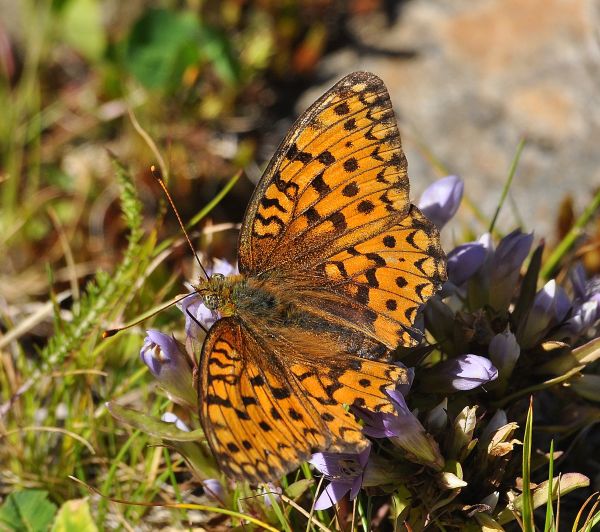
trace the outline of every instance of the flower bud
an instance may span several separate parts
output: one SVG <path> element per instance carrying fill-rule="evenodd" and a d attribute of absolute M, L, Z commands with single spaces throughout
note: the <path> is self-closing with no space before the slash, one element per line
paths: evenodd
<path fill-rule="evenodd" d="M 147 331 L 147 335 L 140 353 L 141 359 L 148 367 L 161 386 L 173 401 L 195 410 L 197 406 L 197 395 L 193 385 L 192 363 L 186 352 L 174 338 L 153 329 Z"/>
<path fill-rule="evenodd" d="M 492 339 L 489 345 L 489 357 L 493 364 L 498 369 L 498 378 L 496 386 L 504 388 L 507 383 L 512 373 L 520 354 L 520 347 L 514 334 L 507 329 L 505 332 L 495 335 Z"/>
<path fill-rule="evenodd" d="M 520 343 L 523 348 L 530 348 L 543 339 L 544 335 L 554 326 L 562 322 L 571 308 L 571 304 L 569 299 L 564 290 L 553 279 L 547 283 L 536 295 L 525 325 Z"/>
<path fill-rule="evenodd" d="M 423 213 L 428 218 L 440 229 L 452 218 L 458 209 L 463 196 L 464 184 L 462 180 L 456 176 L 450 175 L 435 182 L 426 189 L 421 196 L 418 206 Z"/>
<path fill-rule="evenodd" d="M 445 361 L 438 364 L 429 370 L 424 381 L 423 386 L 427 391 L 442 393 L 449 393 L 457 391 L 467 391 L 487 383 L 496 379 L 498 375 L 498 371 L 489 359 L 481 356 L 470 354 L 466 354 Z"/>
<path fill-rule="evenodd" d="M 516 230 L 503 238 L 498 245 L 493 257 L 491 266 L 490 289 L 490 303 L 493 308 L 500 310 L 507 309 L 512 299 L 519 280 L 521 266 L 529 253 L 533 240 L 533 234 L 524 234 L 520 230 Z"/>
<path fill-rule="evenodd" d="M 448 280 L 454 285 L 459 286 L 464 283 L 477 272 L 484 262 L 487 254 L 484 246 L 479 242 L 470 242 L 458 246 L 449 253 L 447 259 L 447 266 Z"/>
<path fill-rule="evenodd" d="M 402 394 L 396 390 L 387 392 L 393 401 L 397 414 L 379 413 L 357 408 L 352 409 L 365 423 L 363 431 L 366 435 L 375 438 L 389 438 L 392 443 L 406 452 L 406 458 L 413 462 L 425 465 L 440 471 L 444 465 L 444 460 L 440 452 L 438 444 L 433 437 L 426 432 L 423 426 L 417 418 L 409 409 Z"/>

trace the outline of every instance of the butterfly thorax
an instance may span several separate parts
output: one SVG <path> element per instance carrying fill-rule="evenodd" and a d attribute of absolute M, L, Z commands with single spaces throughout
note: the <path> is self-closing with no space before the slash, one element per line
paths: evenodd
<path fill-rule="evenodd" d="M 239 275 L 230 276 L 226 277 L 218 273 L 206 280 L 202 280 L 194 287 L 203 299 L 205 305 L 211 310 L 218 311 L 223 317 L 237 316 L 247 321 L 261 320 L 271 326 L 282 325 L 292 326 L 299 320 L 302 313 L 296 304 L 299 294 L 293 289 L 294 283 L 288 282 L 280 275 L 276 273 L 269 275 L 263 275 L 259 277 Z"/>

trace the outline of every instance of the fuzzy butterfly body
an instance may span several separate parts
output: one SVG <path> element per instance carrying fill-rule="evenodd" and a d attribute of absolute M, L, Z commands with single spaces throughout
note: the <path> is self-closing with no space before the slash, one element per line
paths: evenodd
<path fill-rule="evenodd" d="M 438 290 L 445 278 L 445 262 L 436 227 L 410 203 L 407 167 L 390 99 L 382 80 L 372 74 L 359 71 L 344 78 L 319 99 L 297 121 L 279 147 L 255 191 L 244 218 L 239 243 L 239 276 L 201 280 L 196 288 L 209 306 L 223 315 L 209 331 L 203 346 L 199 368 L 200 418 L 209 444 L 225 474 L 256 483 L 275 479 L 292 470 L 316 451 L 357 452 L 369 445 L 348 406 L 355 405 L 376 411 L 394 412 L 385 390 L 407 381 L 406 370 L 387 361 L 394 347 L 416 345 L 420 334 L 412 327 L 419 307 Z"/>

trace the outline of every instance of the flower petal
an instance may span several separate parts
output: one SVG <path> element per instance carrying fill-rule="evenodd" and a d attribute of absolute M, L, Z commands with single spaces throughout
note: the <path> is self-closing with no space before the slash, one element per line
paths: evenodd
<path fill-rule="evenodd" d="M 347 493 L 351 490 L 353 483 L 345 481 L 332 481 L 323 491 L 314 504 L 314 510 L 323 510 L 331 507 L 338 503 L 344 496 Z"/>
<path fill-rule="evenodd" d="M 422 194 L 418 204 L 419 209 L 436 225 L 441 229 L 455 214 L 461 202 L 464 189 L 464 183 L 458 176 L 450 175 L 438 180 L 428 187 Z"/>

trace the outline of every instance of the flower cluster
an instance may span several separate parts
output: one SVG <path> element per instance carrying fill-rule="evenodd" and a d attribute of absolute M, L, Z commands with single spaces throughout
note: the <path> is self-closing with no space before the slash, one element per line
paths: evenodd
<path fill-rule="evenodd" d="M 588 342 L 600 317 L 600 279 L 587 277 L 581 264 L 573 266 L 568 276 L 540 282 L 543 243 L 533 248 L 534 234 L 515 230 L 497 241 L 489 232 L 476 240 L 456 246 L 447 255 L 448 279 L 440 293 L 422 307 L 419 319 L 425 335 L 420 346 L 413 350 L 399 349 L 394 354 L 397 363 L 409 367 L 410 383 L 388 391 L 395 412 L 379 413 L 352 406 L 352 413 L 361 420 L 370 444 L 357 454 L 321 452 L 313 455 L 310 465 L 326 479 L 325 487 L 308 506 L 324 511 L 347 497 L 353 501 L 364 490 L 371 493 L 394 493 L 396 502 L 401 501 L 396 521 L 409 520 L 412 528 L 422 528 L 434 522 L 441 527 L 463 527 L 470 519 L 494 529 L 509 521 L 520 511 L 519 502 L 520 441 L 516 438 L 530 391 L 553 394 L 564 381 L 572 384 L 569 390 L 583 400 L 599 393 L 590 390 L 594 377 L 581 372 L 600 356 L 598 342 Z M 193 363 L 188 353 L 197 352 L 204 333 L 220 316 L 203 306 L 202 299 L 192 292 L 179 306 L 185 316 L 186 345 L 156 330 L 149 330 L 140 356 L 169 397 L 193 414 L 197 409 L 197 396 L 193 380 Z M 456 213 L 463 195 L 463 181 L 450 175 L 429 186 L 417 205 L 441 230 Z M 227 501 L 226 483 L 212 479 L 219 474 L 203 444 L 170 434 L 162 437 L 184 455 L 191 468 L 215 499 Z M 211 272 L 232 275 L 237 269 L 224 261 L 216 261 Z M 179 432 L 194 433 L 170 415 L 163 421 L 176 422 Z M 308 484 L 294 494 L 299 501 L 308 494 Z M 271 486 L 269 494 L 281 489 Z"/>

